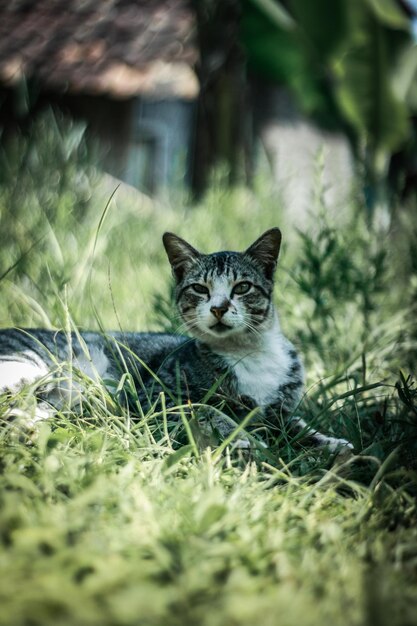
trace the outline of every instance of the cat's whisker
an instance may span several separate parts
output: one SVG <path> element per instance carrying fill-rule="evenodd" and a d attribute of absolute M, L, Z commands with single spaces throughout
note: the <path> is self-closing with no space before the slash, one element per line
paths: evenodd
<path fill-rule="evenodd" d="M 248 330 L 254 335 L 255 335 L 259 338 L 263 337 L 262 336 L 262 334 L 258 328 L 254 327 L 252 323 L 249 321 L 244 319 L 243 322 L 244 327 Z"/>
<path fill-rule="evenodd" d="M 195 329 L 196 330 L 202 330 L 200 329 L 199 329 L 198 322 L 195 320 L 190 320 L 186 322 L 184 322 L 176 329 L 175 334 L 180 335 L 184 332 L 191 332 Z"/>

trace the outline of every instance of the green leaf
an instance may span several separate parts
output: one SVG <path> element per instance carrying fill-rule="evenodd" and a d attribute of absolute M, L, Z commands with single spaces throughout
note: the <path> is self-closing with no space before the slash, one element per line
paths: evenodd
<path fill-rule="evenodd" d="M 294 29 L 295 25 L 294 21 L 289 13 L 281 3 L 273 0 L 250 0 L 255 7 L 262 13 L 275 25 L 286 30 Z"/>
<path fill-rule="evenodd" d="M 349 33 L 349 29 L 346 0 L 313 0 L 291 0 L 290 4 L 298 26 L 300 43 L 304 49 L 304 53 L 310 56 L 312 62 L 321 64 L 335 53 L 341 46 Z"/>
<path fill-rule="evenodd" d="M 377 156 L 397 149 L 407 136 L 408 126 L 408 113 L 406 105 L 396 97 L 390 79 L 391 73 L 398 50 L 404 41 L 394 40 L 391 32 L 386 30 L 365 5 L 355 2 L 351 7 L 352 34 L 350 44 L 340 62 L 341 74 L 337 94 L 339 104 L 344 115 L 356 131 L 357 135 L 364 139 L 377 160 Z"/>
<path fill-rule="evenodd" d="M 247 53 L 250 68 L 259 74 L 276 81 L 285 83 L 291 80 L 293 75 L 298 75 L 304 63 L 303 57 L 292 34 L 278 26 L 276 22 L 272 20 L 259 9 L 256 3 L 246 3 L 241 22 L 241 39 Z"/>
<path fill-rule="evenodd" d="M 203 503 L 199 516 L 199 531 L 204 532 L 208 531 L 212 526 L 218 522 L 227 515 L 228 510 L 224 504 L 216 502 L 211 502 L 207 503 Z"/>
<path fill-rule="evenodd" d="M 177 464 L 184 458 L 191 455 L 193 453 L 194 449 L 193 445 L 189 444 L 184 446 L 183 446 L 168 456 L 166 458 L 163 465 L 163 470 L 168 470 Z"/>
<path fill-rule="evenodd" d="M 393 91 L 398 100 L 407 101 L 410 106 L 411 102 L 409 100 L 413 88 L 416 84 L 417 68 L 417 45 L 411 45 L 406 47 L 404 51 L 400 56 L 396 65 L 392 80 Z"/>
<path fill-rule="evenodd" d="M 367 4 L 374 13 L 377 18 L 390 27 L 395 28 L 410 30 L 410 21 L 405 12 L 401 10 L 399 3 L 395 0 L 365 0 Z"/>

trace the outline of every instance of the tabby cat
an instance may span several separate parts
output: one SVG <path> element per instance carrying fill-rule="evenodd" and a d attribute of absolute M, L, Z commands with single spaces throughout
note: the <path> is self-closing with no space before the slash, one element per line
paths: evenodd
<path fill-rule="evenodd" d="M 190 336 L 176 334 L 115 332 L 71 332 L 36 329 L 5 329 L 0 331 L 0 391 L 14 391 L 23 385 L 36 383 L 39 399 L 37 418 L 46 416 L 43 405 L 57 407 L 65 396 L 74 398 L 73 389 L 66 389 L 64 372 L 68 366 L 94 379 L 119 381 L 126 370 L 133 378 L 142 410 L 145 414 L 164 391 L 167 404 L 171 406 L 203 403 L 220 409 L 215 415 L 228 415 L 239 421 L 257 406 L 267 424 L 279 428 L 284 418 L 315 445 L 327 445 L 333 449 L 350 445 L 347 441 L 326 436 L 310 428 L 293 414 L 303 395 L 304 375 L 302 363 L 292 343 L 282 334 L 272 298 L 275 271 L 281 242 L 281 231 L 272 227 L 243 252 L 224 251 L 210 254 L 202 254 L 181 238 L 169 232 L 164 234 L 163 241 L 174 276 L 176 304 L 181 319 Z M 225 435 L 231 430 L 219 418 L 214 427 Z"/>

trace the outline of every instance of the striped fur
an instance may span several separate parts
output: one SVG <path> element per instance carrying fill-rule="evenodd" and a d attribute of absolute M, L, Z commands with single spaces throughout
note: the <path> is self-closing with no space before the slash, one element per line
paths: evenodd
<path fill-rule="evenodd" d="M 0 331 L 0 391 L 14 391 L 26 384 L 37 384 L 39 396 L 56 406 L 82 396 L 82 382 L 74 383 L 74 371 L 95 380 L 119 381 L 126 370 L 132 375 L 143 412 L 147 411 L 164 391 L 169 405 L 206 402 L 222 408 L 223 412 L 241 420 L 256 405 L 279 426 L 283 417 L 290 419 L 303 394 L 304 376 L 302 363 L 294 347 L 282 334 L 272 298 L 274 274 L 282 237 L 278 228 L 266 232 L 244 252 L 224 252 L 202 254 L 182 239 L 171 233 L 165 233 L 163 241 L 174 275 L 177 308 L 186 334 L 136 333 L 111 332 L 106 334 L 94 332 L 68 333 L 61 331 L 7 329 Z M 345 444 L 344 440 L 335 440 L 306 429 L 313 443 Z M 293 421 L 294 428 L 298 428 L 300 421 Z"/>

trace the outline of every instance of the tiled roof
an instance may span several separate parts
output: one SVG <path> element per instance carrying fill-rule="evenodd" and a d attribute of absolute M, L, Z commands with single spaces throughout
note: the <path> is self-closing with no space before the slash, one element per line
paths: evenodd
<path fill-rule="evenodd" d="M 8 84 L 17 83 L 23 76 L 36 78 L 48 88 L 75 93 L 106 94 L 115 98 L 125 98 L 138 94 L 195 98 L 199 88 L 197 78 L 193 68 L 198 56 L 195 34 L 195 19 L 187 0 L 0 0 L 0 82 Z"/>

